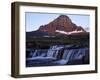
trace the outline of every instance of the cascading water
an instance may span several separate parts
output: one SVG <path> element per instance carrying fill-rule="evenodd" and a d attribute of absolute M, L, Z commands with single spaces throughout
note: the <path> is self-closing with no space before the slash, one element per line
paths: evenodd
<path fill-rule="evenodd" d="M 37 53 L 37 50 L 36 49 L 35 51 L 31 53 L 33 54 L 32 57 L 35 57 Z"/>
<path fill-rule="evenodd" d="M 89 53 L 90 52 L 86 53 L 86 50 L 88 50 L 88 48 L 83 48 L 81 49 L 73 49 L 69 50 L 71 49 L 64 50 L 63 56 L 61 60 L 55 62 L 55 63 L 62 64 L 69 64 L 69 62 L 78 60 L 82 60 L 84 58 L 84 59 L 88 59 L 89 56 L 85 57 L 84 56 L 88 55 Z M 82 63 L 81 61 L 80 63 Z M 74 61 L 74 63 L 75 63 L 75 62 Z"/>
<path fill-rule="evenodd" d="M 65 50 L 64 53 L 65 55 L 63 57 L 64 61 L 65 59 L 67 64 L 68 60 L 69 61 L 73 53 L 73 50 Z"/>
<path fill-rule="evenodd" d="M 81 60 L 80 64 L 81 63 L 85 62 L 82 60 L 89 60 L 89 48 L 84 48 L 86 47 L 81 48 L 76 45 L 77 46 L 69 45 L 53 45 L 52 47 L 51 45 L 49 49 L 42 49 L 30 50 L 30 55 L 33 55 L 30 57 L 31 58 L 26 60 L 32 60 L 39 59 L 43 64 L 47 64 L 47 63 L 45 63 L 42 62 L 44 61 L 42 60 L 46 60 L 44 62 L 45 62 L 47 61 L 48 63 L 49 64 L 51 63 L 52 64 L 57 64 L 61 65 L 70 64 L 76 64 L 76 62 Z M 53 62 L 48 62 L 48 60 L 48 59 L 52 59 L 50 60 Z M 56 61 L 52 61 L 54 58 L 55 60 Z M 39 63 L 41 63 L 40 61 Z"/>
<path fill-rule="evenodd" d="M 58 56 L 59 50 L 63 48 L 63 46 L 59 46 L 55 45 L 56 46 L 51 46 L 49 50 L 48 48 L 47 57 L 55 57 L 56 59 L 57 54 Z"/>

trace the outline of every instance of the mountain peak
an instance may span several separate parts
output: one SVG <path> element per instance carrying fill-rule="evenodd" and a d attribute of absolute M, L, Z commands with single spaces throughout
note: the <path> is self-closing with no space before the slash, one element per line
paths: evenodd
<path fill-rule="evenodd" d="M 70 18 L 66 15 L 60 15 L 59 18 Z"/>
<path fill-rule="evenodd" d="M 61 20 L 62 23 L 66 23 L 67 24 L 72 23 L 71 19 L 66 15 L 61 15 L 56 19 L 54 20 L 60 22 Z"/>
<path fill-rule="evenodd" d="M 40 27 L 38 31 L 40 31 L 48 33 L 50 35 L 58 35 L 60 34 L 56 31 L 63 31 L 64 33 L 67 32 L 65 33 L 70 33 L 70 32 L 74 34 L 74 32 L 78 31 L 78 33 L 81 32 L 87 32 L 80 26 L 78 26 L 74 23 L 72 21 L 69 17 L 70 16 L 65 15 L 61 15 L 49 23 L 45 25 L 40 26 Z"/>

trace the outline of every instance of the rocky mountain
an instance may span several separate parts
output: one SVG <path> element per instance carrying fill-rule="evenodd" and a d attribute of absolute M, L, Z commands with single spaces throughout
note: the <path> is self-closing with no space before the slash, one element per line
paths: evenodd
<path fill-rule="evenodd" d="M 60 16 L 49 23 L 45 25 L 40 26 L 40 28 L 36 31 L 29 32 L 26 34 L 30 34 L 34 36 L 34 35 L 37 36 L 35 35 L 46 36 L 58 36 L 61 35 L 59 36 L 63 35 L 61 36 L 65 35 L 63 36 L 70 35 L 84 35 L 89 34 L 80 26 L 78 26 L 74 23 L 72 21 L 68 16 L 64 15 L 60 15 Z"/>

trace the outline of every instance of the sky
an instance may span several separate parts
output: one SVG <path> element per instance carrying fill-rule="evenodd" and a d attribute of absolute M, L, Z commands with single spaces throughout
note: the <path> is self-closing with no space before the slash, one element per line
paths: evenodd
<path fill-rule="evenodd" d="M 43 25 L 47 24 L 55 19 L 61 15 L 67 15 L 72 21 L 74 23 L 78 26 L 82 26 L 86 31 L 89 31 L 90 23 L 89 25 L 90 21 L 89 23 L 90 19 L 89 21 L 90 17 L 89 15 L 84 15 L 80 14 L 82 15 L 72 14 L 60 14 L 46 13 L 40 13 L 26 12 L 25 15 L 25 22 L 26 32 L 34 31 L 38 29 L 39 29 L 40 26 Z"/>

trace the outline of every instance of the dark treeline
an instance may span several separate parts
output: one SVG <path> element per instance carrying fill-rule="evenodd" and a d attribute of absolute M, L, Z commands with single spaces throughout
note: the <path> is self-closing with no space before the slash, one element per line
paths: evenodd
<path fill-rule="evenodd" d="M 52 45 L 62 45 L 75 44 L 77 45 L 89 47 L 89 35 L 82 36 L 76 35 L 78 36 L 72 36 L 60 37 L 62 36 L 58 37 L 34 37 L 28 38 L 27 36 L 26 41 L 26 47 L 29 48 L 29 47 L 32 48 L 47 48 Z"/>

